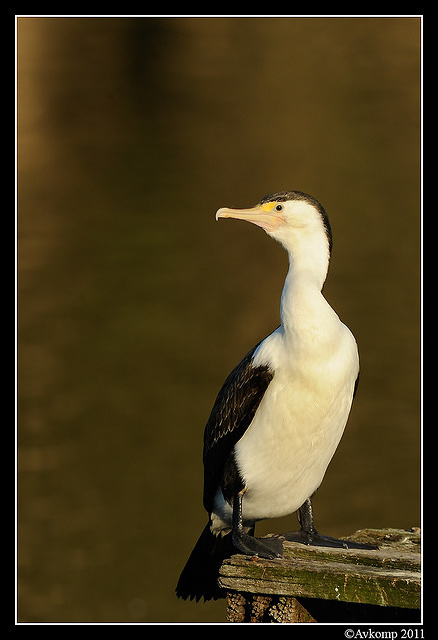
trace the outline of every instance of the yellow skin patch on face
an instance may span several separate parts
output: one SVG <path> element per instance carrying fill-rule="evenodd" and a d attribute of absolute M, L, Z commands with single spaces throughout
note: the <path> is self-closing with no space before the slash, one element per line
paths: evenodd
<path fill-rule="evenodd" d="M 263 211 L 267 213 L 271 211 L 278 203 L 277 201 L 272 201 L 262 204 L 260 207 Z"/>

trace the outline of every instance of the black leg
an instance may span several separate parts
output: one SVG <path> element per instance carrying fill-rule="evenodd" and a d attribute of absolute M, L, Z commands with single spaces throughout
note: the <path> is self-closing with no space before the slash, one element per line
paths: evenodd
<path fill-rule="evenodd" d="M 298 510 L 298 517 L 301 527 L 301 531 L 291 532 L 287 532 L 281 535 L 287 540 L 302 543 L 302 544 L 335 548 L 356 549 L 376 549 L 377 547 L 367 544 L 343 540 L 319 534 L 314 526 L 313 511 L 310 498 L 308 498 Z"/>
<path fill-rule="evenodd" d="M 242 553 L 253 556 L 256 555 L 264 558 L 271 559 L 282 557 L 283 553 L 282 548 L 282 541 L 278 538 L 257 538 L 244 532 L 242 512 L 242 504 L 245 488 L 234 495 L 233 508 L 233 521 L 232 540 L 235 547 Z"/>
<path fill-rule="evenodd" d="M 298 509 L 298 517 L 301 528 L 303 530 L 309 534 L 317 534 L 316 529 L 314 525 L 313 510 L 310 498 L 305 501 L 305 503 Z"/>

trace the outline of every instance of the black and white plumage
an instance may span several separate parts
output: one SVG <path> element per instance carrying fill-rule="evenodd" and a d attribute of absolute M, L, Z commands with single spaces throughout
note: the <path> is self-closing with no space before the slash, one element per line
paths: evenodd
<path fill-rule="evenodd" d="M 251 350 L 229 375 L 218 395 L 205 429 L 204 442 L 204 504 L 209 520 L 182 573 L 176 589 L 177 595 L 184 598 L 216 598 L 224 595 L 217 583 L 219 567 L 224 558 L 238 551 L 267 558 L 282 557 L 282 539 L 296 540 L 309 544 L 348 546 L 345 542 L 319 535 L 314 528 L 310 498 L 320 485 L 343 433 L 349 414 L 359 374 L 358 350 L 354 337 L 327 302 L 322 294 L 331 255 L 332 237 L 328 218 L 322 206 L 313 197 L 298 191 L 286 191 L 267 196 L 251 209 L 219 209 L 215 218 L 235 218 L 255 223 L 286 248 L 289 258 L 289 268 L 281 298 L 281 325 Z M 301 531 L 265 539 L 254 537 L 254 527 L 257 520 L 285 516 L 296 511 L 301 525 Z"/>

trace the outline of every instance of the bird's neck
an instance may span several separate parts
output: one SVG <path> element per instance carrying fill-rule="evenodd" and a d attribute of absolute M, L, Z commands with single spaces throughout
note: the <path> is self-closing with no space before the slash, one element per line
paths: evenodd
<path fill-rule="evenodd" d="M 324 252 L 316 258 L 305 255 L 302 260 L 296 255 L 289 253 L 289 268 L 281 298 L 281 319 L 283 330 L 294 337 L 314 336 L 321 331 L 323 326 L 334 313 L 322 294 L 322 288 L 328 271 L 328 256 Z"/>

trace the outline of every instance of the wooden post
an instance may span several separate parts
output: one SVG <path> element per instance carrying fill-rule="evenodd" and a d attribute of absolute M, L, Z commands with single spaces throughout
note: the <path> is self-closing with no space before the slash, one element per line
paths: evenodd
<path fill-rule="evenodd" d="M 301 622 L 420 622 L 421 593 L 420 554 L 421 536 L 418 528 L 407 531 L 395 529 L 372 529 L 360 530 L 347 539 L 378 545 L 378 550 L 350 549 L 335 549 L 302 545 L 298 543 L 284 542 L 284 559 L 267 560 L 256 557 L 250 558 L 240 554 L 231 557 L 221 565 L 219 584 L 228 591 L 227 621 L 232 622 L 272 622 L 276 623 Z"/>

